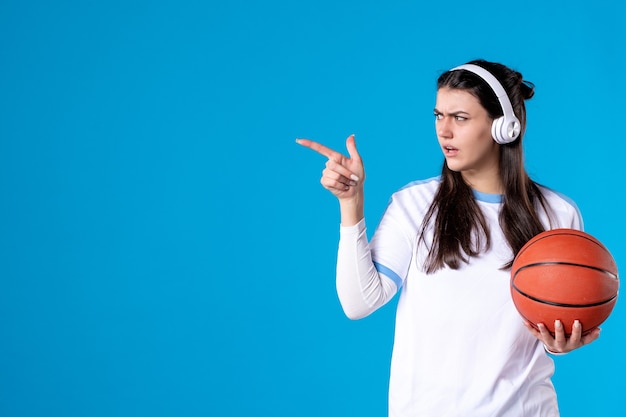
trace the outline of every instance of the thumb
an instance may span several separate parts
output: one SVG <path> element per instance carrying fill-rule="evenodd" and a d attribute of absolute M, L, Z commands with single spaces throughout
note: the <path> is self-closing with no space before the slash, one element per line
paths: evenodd
<path fill-rule="evenodd" d="M 346 143 L 346 147 L 348 151 L 349 155 L 351 159 L 356 159 L 360 160 L 360 155 L 358 152 L 356 145 L 355 138 L 355 136 L 356 135 L 352 134 L 347 138 Z"/>

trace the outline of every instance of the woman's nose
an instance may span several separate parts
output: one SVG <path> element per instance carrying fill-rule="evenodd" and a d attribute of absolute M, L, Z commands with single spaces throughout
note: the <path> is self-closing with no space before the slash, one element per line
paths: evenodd
<path fill-rule="evenodd" d="M 444 117 L 436 121 L 436 132 L 439 137 L 449 138 L 452 137 L 452 132 L 449 120 L 449 118 Z"/>

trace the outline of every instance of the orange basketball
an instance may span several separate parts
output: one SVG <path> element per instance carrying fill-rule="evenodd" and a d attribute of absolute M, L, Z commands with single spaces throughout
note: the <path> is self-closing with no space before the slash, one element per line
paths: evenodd
<path fill-rule="evenodd" d="M 555 229 L 540 233 L 527 242 L 518 253 L 513 263 L 511 273 L 511 294 L 516 308 L 522 316 L 536 327 L 537 323 L 542 323 L 554 334 L 554 320 L 561 320 L 567 335 L 571 334 L 574 321 L 579 319 L 584 333 L 591 331 L 605 321 L 611 313 L 616 303 L 619 285 L 618 270 L 612 255 L 600 241 L 587 233 L 572 229 Z"/>

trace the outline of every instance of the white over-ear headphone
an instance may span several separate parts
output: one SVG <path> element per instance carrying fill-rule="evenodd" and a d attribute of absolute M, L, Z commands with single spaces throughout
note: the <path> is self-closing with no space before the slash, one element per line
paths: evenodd
<path fill-rule="evenodd" d="M 519 120 L 515 115 L 509 97 L 499 81 L 489 72 L 480 66 L 472 64 L 466 64 L 454 68 L 450 71 L 459 70 L 465 70 L 473 73 L 479 76 L 489 85 L 496 95 L 503 110 L 503 115 L 493 121 L 491 132 L 494 140 L 500 144 L 505 144 L 513 142 L 519 136 L 521 129 L 521 125 Z"/>

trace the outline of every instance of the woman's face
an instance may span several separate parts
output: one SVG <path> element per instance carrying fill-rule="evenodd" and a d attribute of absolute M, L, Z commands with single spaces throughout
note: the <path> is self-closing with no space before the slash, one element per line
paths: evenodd
<path fill-rule="evenodd" d="M 498 178 L 499 160 L 499 145 L 491 138 L 491 131 L 492 119 L 475 96 L 464 90 L 445 88 L 438 89 L 435 110 L 437 137 L 448 166 L 453 171 L 461 172 L 468 182 L 472 184 L 471 178 L 492 175 Z"/>

